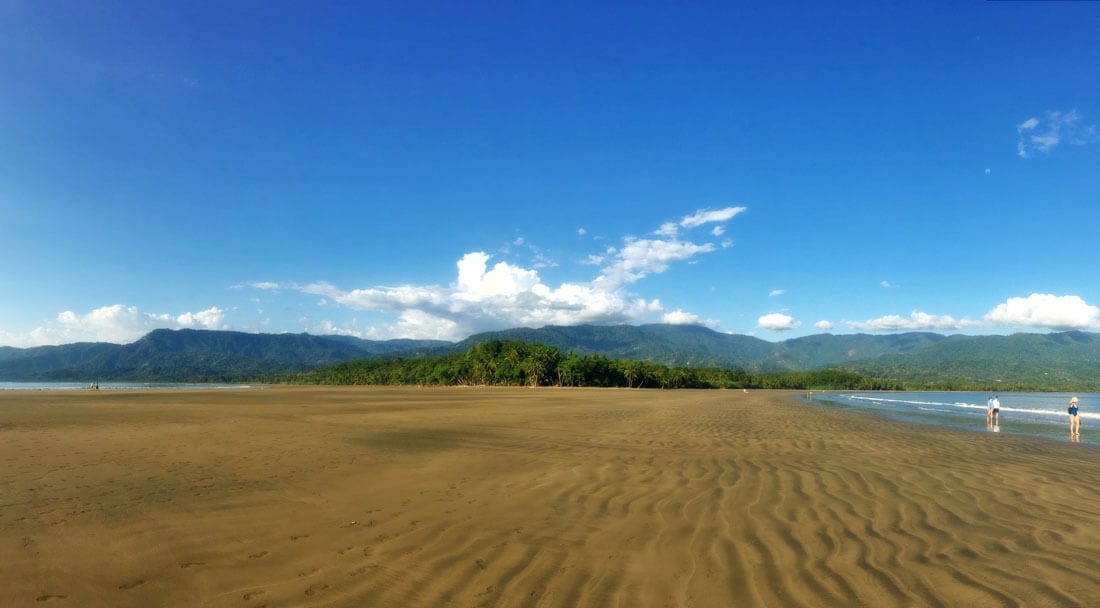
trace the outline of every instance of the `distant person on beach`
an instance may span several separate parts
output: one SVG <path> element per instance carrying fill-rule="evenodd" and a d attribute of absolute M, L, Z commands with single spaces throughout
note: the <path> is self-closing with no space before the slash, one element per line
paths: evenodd
<path fill-rule="evenodd" d="M 987 400 L 987 426 L 992 426 L 992 421 L 993 409 L 994 397 L 990 396 Z"/>
<path fill-rule="evenodd" d="M 1071 436 L 1080 436 L 1080 416 L 1078 408 L 1078 398 L 1075 396 L 1071 398 L 1069 403 L 1068 412 L 1070 420 L 1070 432 Z"/>
<path fill-rule="evenodd" d="M 999 413 L 1001 405 L 998 396 L 994 396 L 992 401 L 991 418 L 995 426 L 999 424 Z"/>

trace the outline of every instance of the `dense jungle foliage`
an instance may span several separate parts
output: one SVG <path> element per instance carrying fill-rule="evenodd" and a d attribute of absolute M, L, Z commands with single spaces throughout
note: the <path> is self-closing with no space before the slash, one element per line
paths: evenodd
<path fill-rule="evenodd" d="M 563 353 L 556 347 L 519 341 L 488 340 L 475 345 L 462 354 L 409 359 L 361 360 L 341 363 L 298 374 L 279 377 L 276 381 L 299 384 L 352 385 L 464 385 L 671 388 L 722 388 L 888 390 L 901 388 L 899 383 L 869 379 L 853 372 L 838 370 L 823 370 L 806 372 L 752 373 L 715 367 L 686 367 L 665 365 L 630 359 L 612 359 L 596 354 Z"/>

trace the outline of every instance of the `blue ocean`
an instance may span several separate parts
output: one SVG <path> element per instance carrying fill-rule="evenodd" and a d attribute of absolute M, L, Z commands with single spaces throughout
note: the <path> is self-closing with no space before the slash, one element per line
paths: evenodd
<path fill-rule="evenodd" d="M 971 392 L 900 392 L 896 393 L 876 392 L 827 392 L 808 395 L 813 404 L 824 407 L 833 407 L 872 413 L 901 421 L 969 430 L 1031 436 L 1070 442 L 1067 406 L 1072 395 L 1079 397 L 1079 410 L 1082 421 L 1080 442 L 1100 445 L 1100 393 L 996 393 L 1001 403 L 1000 422 L 995 426 L 987 426 L 986 401 L 994 394 Z"/>

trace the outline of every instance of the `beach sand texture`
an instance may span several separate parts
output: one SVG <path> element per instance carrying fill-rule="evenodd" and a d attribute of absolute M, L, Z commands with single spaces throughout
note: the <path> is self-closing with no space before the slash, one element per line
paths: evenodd
<path fill-rule="evenodd" d="M 1100 606 L 1100 451 L 1065 443 L 908 425 L 802 404 L 791 393 L 588 389 L 423 388 L 275 388 L 259 390 L 0 393 L 0 606 L 387 606 L 734 607 L 771 606 Z"/>

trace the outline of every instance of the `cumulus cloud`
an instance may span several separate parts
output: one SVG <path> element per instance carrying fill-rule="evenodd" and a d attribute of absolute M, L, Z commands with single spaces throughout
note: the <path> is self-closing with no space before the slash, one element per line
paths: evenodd
<path fill-rule="evenodd" d="M 683 310 L 678 309 L 667 313 L 662 316 L 662 322 L 666 324 L 677 325 L 695 325 L 700 323 L 700 319 L 699 316 L 691 313 L 684 312 Z"/>
<path fill-rule="evenodd" d="M 1032 117 L 1017 125 L 1018 140 L 1017 145 L 1017 155 L 1024 159 L 1031 158 L 1038 154 L 1047 155 L 1063 142 L 1073 145 L 1081 145 L 1097 141 L 1097 129 L 1095 125 L 1085 123 L 1077 110 L 1073 109 L 1066 112 L 1056 111 L 1048 111 L 1042 118 Z"/>
<path fill-rule="evenodd" d="M 195 313 L 188 312 L 181 314 L 176 317 L 176 327 L 181 328 L 224 329 L 224 312 L 215 306 L 208 309 Z"/>
<path fill-rule="evenodd" d="M 1072 295 L 1058 296 L 1050 294 L 1034 293 L 1025 298 L 1021 297 L 1010 298 L 986 314 L 984 318 L 989 324 L 997 326 L 1042 328 L 1059 330 L 1100 328 L 1100 308 L 1088 304 L 1078 296 Z"/>
<path fill-rule="evenodd" d="M 822 320 L 815 323 L 814 326 L 817 329 L 823 331 L 829 331 L 833 329 L 835 325 L 831 322 L 826 320 Z"/>
<path fill-rule="evenodd" d="M 758 318 L 757 326 L 762 329 L 774 331 L 783 331 L 792 330 L 802 326 L 801 322 L 794 320 L 791 316 L 781 313 L 769 313 Z"/>
<path fill-rule="evenodd" d="M 507 327 L 639 322 L 662 310 L 660 302 L 632 296 L 619 284 L 605 280 L 577 283 L 563 283 L 555 288 L 544 284 L 536 271 L 501 262 L 489 266 L 491 257 L 483 252 L 470 252 L 457 262 L 457 281 L 450 286 L 415 286 L 379 287 L 343 291 L 330 284 L 322 282 L 299 286 L 301 292 L 324 296 L 351 309 L 398 312 L 398 321 L 384 328 L 375 328 L 371 335 L 375 337 L 414 337 L 455 340 L 476 332 Z"/>
<path fill-rule="evenodd" d="M 51 345 L 79 342 L 129 343 L 156 329 L 181 329 L 188 328 L 211 329 L 229 329 L 224 320 L 224 311 L 216 307 L 197 312 L 187 312 L 176 314 L 143 312 L 138 307 L 117 304 L 98 308 L 82 314 L 69 310 L 59 313 L 53 321 L 45 323 L 25 335 L 3 334 L 4 343 L 16 346 L 28 346 Z"/>
<path fill-rule="evenodd" d="M 408 337 L 446 339 L 460 339 L 477 332 L 508 327 L 538 327 L 550 325 L 605 324 L 650 322 L 663 311 L 660 301 L 637 296 L 630 291 L 632 285 L 649 276 L 664 273 L 677 263 L 689 263 L 698 256 L 716 251 L 718 246 L 710 242 L 696 242 L 683 237 L 681 230 L 727 220 L 742 212 L 745 208 L 733 207 L 714 211 L 700 211 L 674 222 L 667 222 L 646 238 L 626 236 L 620 246 L 607 248 L 599 254 L 589 256 L 584 263 L 598 267 L 596 277 L 586 281 L 564 282 L 556 286 L 546 285 L 536 268 L 528 268 L 505 261 L 494 261 L 491 255 L 481 251 L 467 253 L 456 263 L 457 277 L 449 286 L 433 285 L 380 286 L 345 291 L 326 282 L 297 285 L 263 284 L 263 289 L 290 289 L 325 298 L 329 301 L 356 310 L 389 312 L 397 314 L 397 320 L 390 324 L 360 331 L 371 338 Z M 662 316 L 663 322 L 714 324 L 688 312 L 677 310 Z"/>
<path fill-rule="evenodd" d="M 1034 293 L 1027 297 L 1013 297 L 995 307 L 980 319 L 958 318 L 948 315 L 936 315 L 915 311 L 908 317 L 889 315 L 861 322 L 846 321 L 847 326 L 859 331 L 946 331 L 1000 327 L 1005 328 L 1064 330 L 1100 329 L 1100 307 L 1090 305 L 1078 296 Z"/>

